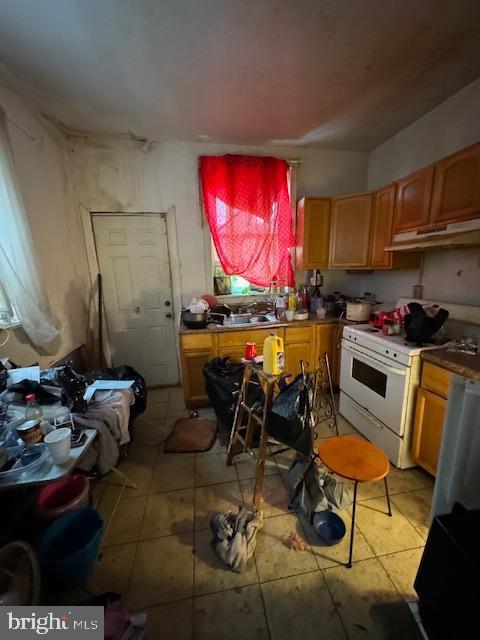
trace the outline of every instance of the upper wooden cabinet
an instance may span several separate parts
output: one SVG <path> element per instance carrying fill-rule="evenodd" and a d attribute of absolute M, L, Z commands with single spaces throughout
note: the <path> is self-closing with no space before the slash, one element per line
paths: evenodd
<path fill-rule="evenodd" d="M 372 194 L 360 194 L 352 196 L 337 198 L 333 199 L 332 212 L 332 226 L 330 242 L 330 266 L 340 268 L 367 268 L 369 260 L 370 234 L 372 213 Z"/>
<path fill-rule="evenodd" d="M 374 193 L 370 254 L 370 267 L 376 269 L 387 269 L 391 267 L 392 263 L 392 252 L 385 252 L 384 248 L 390 245 L 392 240 L 395 197 L 396 188 L 394 184 L 383 189 L 379 190 Z"/>
<path fill-rule="evenodd" d="M 441 160 L 435 164 L 435 174 L 433 186 L 433 192 L 429 222 L 433 224 L 438 223 L 447 223 L 470 219 L 480 215 L 480 142 L 470 147 Z"/>
<path fill-rule="evenodd" d="M 328 266 L 329 257 L 331 198 L 302 198 L 297 205 L 296 236 L 296 269 L 307 269 L 324 268 Z"/>
<path fill-rule="evenodd" d="M 395 215 L 394 232 L 397 233 L 413 230 L 428 224 L 429 220 L 430 207 L 432 192 L 434 169 L 433 164 L 412 174 L 398 181 L 395 202 Z"/>

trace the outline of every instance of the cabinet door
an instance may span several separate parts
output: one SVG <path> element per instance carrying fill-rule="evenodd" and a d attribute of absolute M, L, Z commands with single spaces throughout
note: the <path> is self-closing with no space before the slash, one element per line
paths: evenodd
<path fill-rule="evenodd" d="M 336 343 L 338 324 L 318 324 L 316 327 L 315 350 L 315 365 L 315 369 L 319 367 L 323 361 L 321 359 L 327 352 L 331 371 L 332 381 L 335 386 L 338 385 L 338 377 L 337 373 L 338 369 L 338 355 L 339 351 Z"/>
<path fill-rule="evenodd" d="M 430 392 L 420 388 L 418 392 L 415 417 L 412 452 L 412 456 L 415 461 L 426 470 L 432 474 L 436 475 L 437 466 L 443 428 L 443 424 L 447 405 L 447 400 Z"/>
<path fill-rule="evenodd" d="M 298 202 L 297 209 L 296 234 L 296 269 L 324 268 L 328 266 L 329 254 L 331 208 L 331 200 L 327 198 L 304 198 Z"/>
<path fill-rule="evenodd" d="M 431 223 L 447 223 L 469 219 L 480 216 L 480 143 L 479 143 L 441 160 L 435 164 L 435 173 L 430 220 Z"/>
<path fill-rule="evenodd" d="M 397 183 L 397 189 L 395 201 L 395 216 L 394 233 L 397 233 L 416 229 L 428 224 L 432 192 L 434 168 L 432 165 L 401 179 Z"/>
<path fill-rule="evenodd" d="M 300 361 L 302 360 L 309 365 L 309 370 L 313 370 L 312 355 L 312 344 L 309 342 L 303 342 L 299 343 L 285 344 L 285 371 L 291 374 L 289 381 L 290 383 L 301 371 Z"/>
<path fill-rule="evenodd" d="M 182 367 L 183 381 L 185 400 L 187 407 L 191 408 L 208 405 L 209 401 L 205 388 L 203 372 L 204 365 L 216 354 L 211 350 L 185 351 L 182 354 Z"/>
<path fill-rule="evenodd" d="M 377 269 L 387 269 L 391 267 L 392 263 L 392 253 L 384 251 L 385 246 L 390 246 L 392 238 L 395 196 L 395 185 L 391 185 L 383 189 L 376 191 L 374 196 L 370 252 L 370 267 Z"/>
<path fill-rule="evenodd" d="M 361 194 L 354 196 L 334 199 L 332 207 L 332 228 L 330 250 L 330 266 L 340 268 L 364 268 L 368 267 L 372 208 L 372 194 Z"/>

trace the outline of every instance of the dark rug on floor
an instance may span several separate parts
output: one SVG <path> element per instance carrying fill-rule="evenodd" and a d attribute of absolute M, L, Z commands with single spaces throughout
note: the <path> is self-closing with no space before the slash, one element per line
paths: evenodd
<path fill-rule="evenodd" d="M 200 418 L 180 418 L 175 424 L 172 431 L 165 444 L 164 451 L 170 453 L 182 453 L 201 452 L 209 450 L 214 444 L 216 437 L 216 425 L 214 421 Z"/>

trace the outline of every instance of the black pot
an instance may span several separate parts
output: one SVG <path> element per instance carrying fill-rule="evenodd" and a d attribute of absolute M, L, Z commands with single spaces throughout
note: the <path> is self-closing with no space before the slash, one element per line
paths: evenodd
<path fill-rule="evenodd" d="M 192 313 L 185 309 L 182 313 L 182 320 L 186 327 L 192 329 L 199 329 L 206 328 L 208 321 L 208 312 L 196 313 Z"/>

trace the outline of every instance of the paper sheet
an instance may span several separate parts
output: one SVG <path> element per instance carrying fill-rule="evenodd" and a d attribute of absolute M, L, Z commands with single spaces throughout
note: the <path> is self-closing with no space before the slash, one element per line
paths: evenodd
<path fill-rule="evenodd" d="M 12 369 L 8 370 L 8 382 L 7 386 L 9 387 L 14 384 L 18 383 L 26 379 L 39 383 L 40 381 L 40 366 L 33 366 L 31 367 L 27 367 Z"/>
<path fill-rule="evenodd" d="M 86 388 L 83 398 L 88 402 L 94 395 L 95 391 L 100 390 L 113 390 L 126 389 L 130 388 L 134 384 L 134 380 L 96 380 Z"/>

